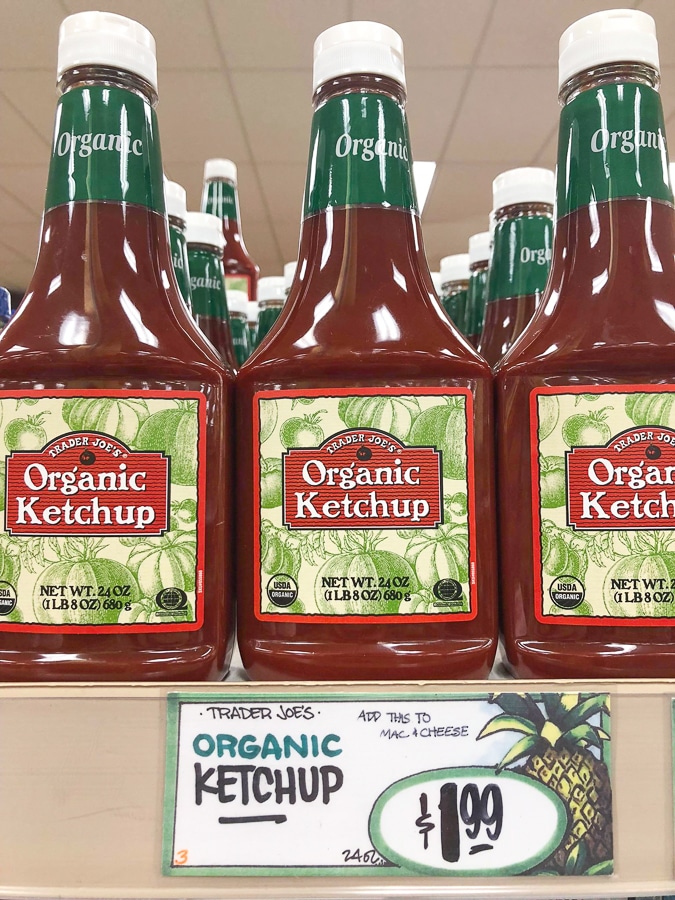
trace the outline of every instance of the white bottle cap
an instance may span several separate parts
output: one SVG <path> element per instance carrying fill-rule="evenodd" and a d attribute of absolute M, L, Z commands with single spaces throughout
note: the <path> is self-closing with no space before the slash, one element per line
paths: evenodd
<path fill-rule="evenodd" d="M 284 267 L 284 273 L 283 277 L 285 290 L 288 291 L 292 284 L 295 274 L 297 267 L 297 261 L 293 261 L 285 264 Z"/>
<path fill-rule="evenodd" d="M 248 318 L 248 294 L 244 291 L 232 289 L 226 289 L 226 299 L 229 312 L 243 316 Z"/>
<path fill-rule="evenodd" d="M 219 179 L 231 181 L 235 186 L 237 183 L 237 167 L 235 163 L 228 159 L 213 158 L 206 160 L 204 167 L 204 181 L 207 181 Z"/>
<path fill-rule="evenodd" d="M 186 244 L 203 244 L 212 246 L 222 252 L 225 245 L 221 219 L 209 213 L 197 212 L 186 212 Z"/>
<path fill-rule="evenodd" d="M 559 41 L 559 88 L 573 76 L 585 70 L 612 63 L 643 63 L 659 70 L 658 46 L 654 19 L 648 14 L 636 9 L 616 9 L 594 13 L 579 20 L 566 29 Z"/>
<path fill-rule="evenodd" d="M 267 276 L 259 279 L 258 284 L 258 302 L 270 300 L 279 300 L 284 301 L 285 297 L 284 284 L 284 276 Z"/>
<path fill-rule="evenodd" d="M 430 273 L 432 280 L 436 292 L 440 297 L 442 283 L 441 280 L 441 275 L 440 271 L 431 271 Z"/>
<path fill-rule="evenodd" d="M 440 272 L 442 284 L 459 281 L 468 281 L 470 276 L 469 267 L 469 253 L 446 256 L 440 260 Z"/>
<path fill-rule="evenodd" d="M 469 262 L 471 266 L 479 262 L 489 261 L 490 257 L 490 253 L 491 233 L 488 231 L 472 235 L 469 239 Z"/>
<path fill-rule="evenodd" d="M 58 78 L 67 70 L 88 65 L 106 66 L 138 75 L 148 82 L 157 90 L 157 76 L 156 43 L 150 31 L 134 20 L 110 12 L 88 11 L 70 15 L 61 23 L 59 34 L 57 73 Z"/>
<path fill-rule="evenodd" d="M 186 191 L 181 185 L 166 178 L 164 176 L 164 190 L 167 215 L 178 219 L 185 223 L 187 210 L 186 203 Z"/>
<path fill-rule="evenodd" d="M 406 87 L 402 40 L 399 34 L 387 25 L 366 21 L 351 21 L 334 26 L 321 33 L 316 39 L 314 48 L 313 90 L 333 78 L 351 74 L 374 74 L 391 78 Z"/>
<path fill-rule="evenodd" d="M 493 205 L 495 212 L 507 206 L 526 203 L 544 203 L 553 205 L 555 194 L 555 178 L 552 170 L 535 167 L 524 167 L 506 171 L 497 176 L 493 182 Z"/>
<path fill-rule="evenodd" d="M 247 318 L 249 323 L 256 324 L 258 319 L 259 311 L 259 306 L 258 301 L 252 300 L 254 301 L 248 301 L 247 310 Z"/>

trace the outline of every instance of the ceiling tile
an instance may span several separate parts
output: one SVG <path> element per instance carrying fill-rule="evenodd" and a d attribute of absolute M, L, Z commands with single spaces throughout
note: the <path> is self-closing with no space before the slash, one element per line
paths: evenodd
<path fill-rule="evenodd" d="M 492 6 L 492 0 L 473 0 L 469 3 L 464 0 L 417 0 L 412 7 L 409 0 L 353 0 L 353 18 L 381 22 L 390 26 L 399 32 L 403 40 L 406 66 L 465 66 L 470 64 L 477 49 Z"/>
<path fill-rule="evenodd" d="M 306 174 L 306 164 L 273 164 L 267 163 L 259 166 L 259 176 L 262 189 L 273 220 L 289 220 L 294 221 L 299 225 L 302 214 L 302 205 Z"/>
<path fill-rule="evenodd" d="M 551 134 L 549 138 L 543 146 L 537 156 L 533 161 L 536 166 L 542 166 L 554 169 L 557 164 L 558 144 L 558 129 L 556 128 Z"/>
<path fill-rule="evenodd" d="M 258 164 L 262 162 L 306 162 L 308 152 L 312 111 L 311 100 L 311 76 L 309 72 L 276 72 L 272 75 L 267 72 L 250 72 L 238 71 L 232 73 L 232 82 L 252 151 Z"/>
<path fill-rule="evenodd" d="M 276 237 L 268 222 L 258 222 L 256 227 L 247 231 L 246 236 L 246 245 L 251 256 L 260 268 L 262 276 L 279 274 L 282 270 L 282 262 Z"/>
<path fill-rule="evenodd" d="M 0 96 L 0 160 L 3 164 L 47 164 L 49 159 L 49 150 L 50 142 L 40 136 L 10 104 L 4 97 Z"/>
<path fill-rule="evenodd" d="M 23 294 L 33 271 L 33 264 L 26 259 L 20 256 L 14 251 L 4 245 L 0 245 L 0 283 L 11 291 Z"/>
<path fill-rule="evenodd" d="M 407 111 L 409 122 L 413 155 L 416 160 L 437 160 L 440 156 L 452 122 L 458 107 L 467 75 L 467 69 L 432 70 L 412 68 L 407 71 L 408 91 Z"/>
<path fill-rule="evenodd" d="M 298 254 L 300 231 L 300 217 L 287 219 L 277 216 L 274 220 L 274 230 L 278 244 L 281 249 L 281 264 L 276 271 L 267 274 L 283 274 L 283 267 L 286 263 L 297 260 Z"/>
<path fill-rule="evenodd" d="M 320 32 L 349 18 L 347 0 L 265 0 L 208 0 L 227 65 L 232 69 L 249 68 L 304 68 L 311 71 L 314 41 Z"/>
<path fill-rule="evenodd" d="M 458 221 L 423 225 L 423 235 L 427 257 L 431 270 L 439 270 L 440 259 L 444 256 L 468 251 L 468 239 L 472 234 L 486 230 L 485 217 L 481 215 L 468 217 Z"/>
<path fill-rule="evenodd" d="M 49 146 L 52 142 L 57 99 L 55 71 L 45 69 L 25 72 L 14 71 L 1 73 L 0 84 L 2 92 L 7 99 L 33 127 Z"/>
<path fill-rule="evenodd" d="M 159 83 L 160 97 L 163 91 L 163 71 L 178 68 L 201 69 L 220 68 L 221 62 L 219 50 L 204 0 L 144 0 L 140 3 L 136 0 L 99 0 L 94 8 L 117 13 L 137 20 L 150 30 L 156 40 L 159 72 Z M 72 13 L 92 9 L 92 0 L 64 0 L 66 6 Z"/>
<path fill-rule="evenodd" d="M 634 2 L 623 0 L 619 3 L 615 0 L 567 0 L 563 3 L 545 2 L 538 0 L 497 0 L 495 11 L 483 41 L 477 61 L 478 65 L 523 67 L 530 66 L 557 66 L 559 38 L 565 29 L 579 18 L 603 9 L 635 6 Z M 463 23 L 459 32 L 463 33 Z"/>
<path fill-rule="evenodd" d="M 513 165 L 527 165 L 536 155 L 558 121 L 559 109 L 557 102 L 555 69 L 540 69 L 535 79 L 527 69 L 511 69 L 507 77 L 502 69 L 478 68 L 473 74 L 445 156 L 445 160 L 459 162 L 502 162 L 507 167 Z"/>
<path fill-rule="evenodd" d="M 2 24 L 3 41 L 0 59 L 0 70 L 18 69 L 49 68 L 55 78 L 59 27 L 65 15 L 64 9 L 59 3 L 42 0 L 0 0 L 0 20 Z"/>
<path fill-rule="evenodd" d="M 31 224 L 20 224 L 16 223 L 10 226 L 4 224 L 0 225 L 0 244 L 9 248 L 32 264 L 36 258 L 39 240 L 40 224 L 39 220 Z"/>
<path fill-rule="evenodd" d="M 0 170 L 0 221 L 21 224 L 30 224 L 35 225 L 40 219 L 42 211 L 42 203 L 39 210 L 29 208 L 23 201 L 15 189 L 16 183 L 12 175 L 12 169 L 3 166 Z M 44 189 L 42 193 L 44 198 Z"/>
<path fill-rule="evenodd" d="M 48 172 L 48 159 L 42 165 L 24 166 L 20 165 L 0 166 L 0 185 L 27 208 L 33 216 L 41 216 L 44 206 L 46 188 Z M 6 221 L 6 217 L 0 214 L 0 221 Z"/>
<path fill-rule="evenodd" d="M 423 212 L 422 221 L 425 228 L 431 224 L 465 219 L 468 215 L 484 216 L 484 226 L 481 230 L 486 230 L 488 226 L 488 214 L 492 206 L 492 181 L 503 168 L 500 163 L 462 164 L 443 163 L 438 167 L 428 200 Z"/>
<path fill-rule="evenodd" d="M 197 71 L 186 73 L 167 71 L 162 74 L 161 98 L 158 108 L 158 117 L 162 143 L 163 158 L 167 166 L 172 163 L 201 161 L 210 157 L 228 157 L 238 163 L 248 161 L 249 157 L 246 141 L 243 135 L 226 77 L 222 72 L 203 72 Z"/>
<path fill-rule="evenodd" d="M 670 0 L 645 0 L 637 4 L 641 10 L 650 14 L 655 19 L 659 50 L 660 63 L 662 67 L 675 66 L 675 4 Z"/>

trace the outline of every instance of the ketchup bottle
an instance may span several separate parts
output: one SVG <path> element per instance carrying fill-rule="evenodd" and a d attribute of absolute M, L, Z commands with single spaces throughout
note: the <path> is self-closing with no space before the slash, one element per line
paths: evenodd
<path fill-rule="evenodd" d="M 230 330 L 235 357 L 238 367 L 247 359 L 251 351 L 248 324 L 248 301 L 246 293 L 234 289 L 229 291 L 227 298 L 230 326 Z"/>
<path fill-rule="evenodd" d="M 466 336 L 472 346 L 477 347 L 482 329 L 487 299 L 487 284 L 491 245 L 491 237 L 489 232 L 482 232 L 471 236 L 469 240 L 469 265 L 470 275 L 467 299 L 466 326 Z"/>
<path fill-rule="evenodd" d="M 258 304 L 259 308 L 256 341 L 256 347 L 260 344 L 273 327 L 280 315 L 285 301 L 284 280 L 283 276 L 268 276 L 260 279 L 258 283 Z"/>
<path fill-rule="evenodd" d="M 185 234 L 186 226 L 186 191 L 180 184 L 165 179 L 164 184 L 165 199 L 169 225 L 170 246 L 174 273 L 180 290 L 181 296 L 188 310 L 192 311 L 192 306 L 187 245 Z"/>
<path fill-rule="evenodd" d="M 494 367 L 518 338 L 532 317 L 545 287 L 551 262 L 553 221 L 554 174 L 548 169 L 527 167 L 507 171 L 497 176 L 493 183 L 493 197 L 495 216 L 494 243 L 488 280 L 488 295 L 483 327 L 478 346 L 479 353 Z"/>
<path fill-rule="evenodd" d="M 228 669 L 234 625 L 227 603 L 228 582 L 230 438 L 227 427 L 232 378 L 194 324 L 180 296 L 171 261 L 156 116 L 157 88 L 154 38 L 142 25 L 112 13 L 90 12 L 69 16 L 61 25 L 58 57 L 59 97 L 38 260 L 21 309 L 0 337 L 0 451 L 6 491 L 1 542 L 3 590 L 0 606 L 0 680 L 184 680 L 218 678 Z"/>
<path fill-rule="evenodd" d="M 250 256 L 246 248 L 240 228 L 240 210 L 237 186 L 237 167 L 233 161 L 226 159 L 210 159 L 205 162 L 204 173 L 204 182 L 201 207 L 202 212 L 210 213 L 220 218 L 225 241 L 223 252 L 226 291 L 235 290 L 245 291 L 249 300 L 256 300 L 259 269 Z"/>
<path fill-rule="evenodd" d="M 490 368 L 454 330 L 437 301 L 426 260 L 411 171 L 411 157 L 405 113 L 405 83 L 402 40 L 390 27 L 368 22 L 349 22 L 326 30 L 315 43 L 314 110 L 298 269 L 286 304 L 274 331 L 240 371 L 237 382 L 238 448 L 238 564 L 239 642 L 244 665 L 254 678 L 330 679 L 479 677 L 488 674 L 496 647 L 495 570 Z"/>
<path fill-rule="evenodd" d="M 247 307 L 247 319 L 250 353 L 255 349 L 257 342 L 257 336 L 259 309 L 258 301 L 253 301 L 249 300 Z"/>
<path fill-rule="evenodd" d="M 290 292 L 297 271 L 298 261 L 296 260 L 286 263 L 284 266 L 283 274 L 284 290 L 284 297 L 287 298 Z"/>
<path fill-rule="evenodd" d="M 224 241 L 220 220 L 210 213 L 188 212 L 186 235 L 194 317 L 201 331 L 211 342 L 228 367 L 235 370 L 238 365 L 234 349 L 225 289 L 225 278 L 222 259 Z"/>
<path fill-rule="evenodd" d="M 440 262 L 441 292 L 441 303 L 447 315 L 461 333 L 465 334 L 467 301 L 470 274 L 469 267 L 469 254 L 456 254 L 442 258 Z"/>
<path fill-rule="evenodd" d="M 509 661 L 518 675 L 552 677 L 675 677 L 675 603 L 673 599 L 675 494 L 675 226 L 659 80 L 658 49 L 653 18 L 633 9 L 602 12 L 581 19 L 563 34 L 560 44 L 560 123 L 555 236 L 551 276 L 534 319 L 498 369 L 502 584 L 506 644 Z"/>

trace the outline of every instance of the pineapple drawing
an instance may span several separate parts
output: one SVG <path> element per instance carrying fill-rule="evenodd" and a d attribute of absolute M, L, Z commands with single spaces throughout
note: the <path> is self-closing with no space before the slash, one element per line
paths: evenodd
<path fill-rule="evenodd" d="M 519 771 L 553 790 L 566 806 L 568 817 L 567 829 L 561 844 L 539 871 L 562 874 L 608 874 L 612 872 L 613 850 L 610 777 L 602 752 L 609 735 L 598 725 L 589 723 L 598 714 L 609 713 L 609 697 L 605 695 L 563 694 L 544 693 L 539 704 L 528 694 L 500 693 L 491 695 L 489 700 L 501 708 L 502 712 L 489 721 L 478 736 L 478 740 L 499 732 L 512 731 L 521 735 L 497 766 L 497 773 L 523 759 L 525 763 Z M 592 753 L 591 746 L 600 750 L 600 757 Z"/>

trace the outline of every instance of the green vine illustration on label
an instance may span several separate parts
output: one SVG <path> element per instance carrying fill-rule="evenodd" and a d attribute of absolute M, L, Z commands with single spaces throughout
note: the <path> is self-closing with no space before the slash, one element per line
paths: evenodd
<path fill-rule="evenodd" d="M 463 620 L 475 616 L 476 592 L 473 538 L 473 516 L 467 472 L 470 419 L 470 395 L 465 391 L 381 392 L 363 389 L 329 395 L 295 392 L 256 395 L 255 401 L 258 426 L 257 503 L 260 526 L 259 537 L 257 613 L 267 617 L 301 616 L 353 621 L 379 617 L 442 616 Z"/>
<path fill-rule="evenodd" d="M 0 630 L 95 631 L 151 630 L 157 626 L 194 629 L 198 615 L 197 574 L 201 564 L 198 534 L 201 526 L 201 501 L 197 486 L 201 442 L 199 412 L 204 396 L 192 393 L 134 396 L 122 391 L 83 390 L 78 397 L 57 391 L 36 392 L 26 397 L 0 393 L 0 423 L 7 423 L 0 433 L 0 508 L 3 516 L 0 538 Z M 25 406 L 31 410 L 29 415 L 16 414 Z"/>
<path fill-rule="evenodd" d="M 531 694 L 495 693 L 490 701 L 503 710 L 485 725 L 478 736 L 478 740 L 503 732 L 513 732 L 518 736 L 497 767 L 497 773 L 520 762 L 519 772 L 555 791 L 568 812 L 568 824 L 563 840 L 550 857 L 530 874 L 570 875 L 603 875 L 613 873 L 612 789 L 607 757 L 610 738 L 608 731 L 610 697 L 606 694 L 543 694 L 539 703 Z"/>
<path fill-rule="evenodd" d="M 540 620 L 586 624 L 648 624 L 659 619 L 665 625 L 675 620 L 675 392 L 669 389 L 634 386 L 606 390 L 590 387 L 579 390 L 534 390 L 532 430 L 532 482 L 536 506 L 534 544 L 536 614 Z"/>

